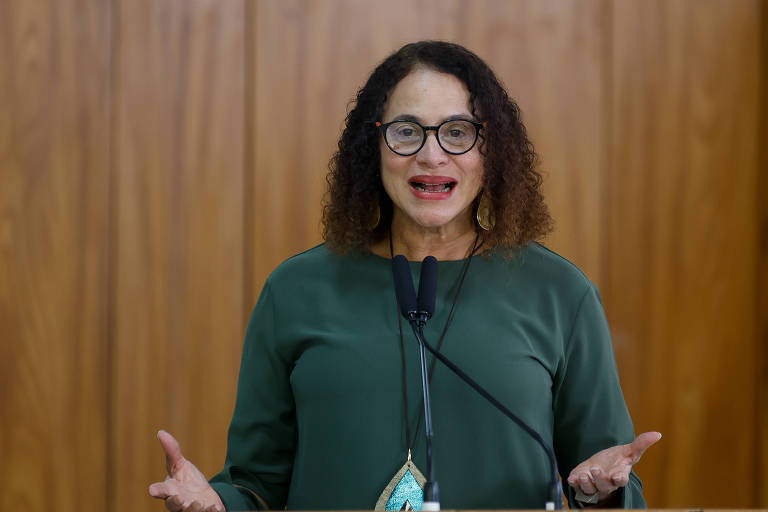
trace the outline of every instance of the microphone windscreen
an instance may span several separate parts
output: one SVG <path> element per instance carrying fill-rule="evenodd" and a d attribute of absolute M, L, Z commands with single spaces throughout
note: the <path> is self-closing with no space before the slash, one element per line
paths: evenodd
<path fill-rule="evenodd" d="M 409 263 L 405 256 L 401 255 L 397 255 L 392 260 L 392 267 L 396 296 L 402 315 L 408 318 L 409 313 L 416 312 L 416 297 Z"/>
<path fill-rule="evenodd" d="M 428 256 L 422 261 L 418 298 L 418 311 L 427 313 L 430 318 L 434 314 L 436 299 L 438 270 L 437 266 L 438 262 L 434 256 Z"/>

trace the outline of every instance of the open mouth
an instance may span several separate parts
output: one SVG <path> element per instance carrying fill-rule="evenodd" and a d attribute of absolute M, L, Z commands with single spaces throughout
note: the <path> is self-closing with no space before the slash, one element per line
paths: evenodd
<path fill-rule="evenodd" d="M 440 180 L 436 182 L 432 182 L 433 180 L 426 181 L 417 177 L 410 180 L 409 181 L 410 186 L 417 191 L 431 193 L 444 193 L 449 192 L 456 186 L 457 182 L 450 180 Z"/>

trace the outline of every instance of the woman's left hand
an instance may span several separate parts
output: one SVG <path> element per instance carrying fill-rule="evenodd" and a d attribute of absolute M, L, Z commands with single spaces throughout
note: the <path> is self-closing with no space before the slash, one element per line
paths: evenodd
<path fill-rule="evenodd" d="M 568 484 L 576 490 L 589 497 L 597 495 L 596 504 L 604 500 L 619 488 L 627 485 L 632 466 L 638 462 L 645 451 L 652 445 L 661 439 L 661 434 L 657 432 L 648 432 L 638 435 L 632 443 L 616 446 L 602 450 L 581 463 L 573 469 L 567 479 Z"/>

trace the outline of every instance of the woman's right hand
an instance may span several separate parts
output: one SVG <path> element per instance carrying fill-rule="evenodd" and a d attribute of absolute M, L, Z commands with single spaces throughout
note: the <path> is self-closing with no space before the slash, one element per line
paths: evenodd
<path fill-rule="evenodd" d="M 179 443 L 173 436 L 164 430 L 160 430 L 157 435 L 166 455 L 166 466 L 168 475 L 164 481 L 154 483 L 149 486 L 149 494 L 156 498 L 165 500 L 166 508 L 172 512 L 224 512 L 225 508 L 221 498 L 210 485 L 204 475 L 189 461 L 182 455 Z"/>

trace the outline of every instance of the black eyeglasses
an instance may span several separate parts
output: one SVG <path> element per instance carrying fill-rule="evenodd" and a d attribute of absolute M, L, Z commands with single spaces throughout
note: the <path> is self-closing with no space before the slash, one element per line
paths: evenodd
<path fill-rule="evenodd" d="M 409 156 L 418 152 L 424 146 L 428 131 L 435 131 L 438 145 L 446 152 L 453 155 L 464 154 L 472 149 L 476 143 L 481 129 L 488 124 L 461 119 L 445 120 L 437 126 L 424 126 L 414 121 L 396 120 L 383 124 L 376 121 L 376 126 L 381 130 L 388 148 L 395 153 L 402 156 Z"/>

